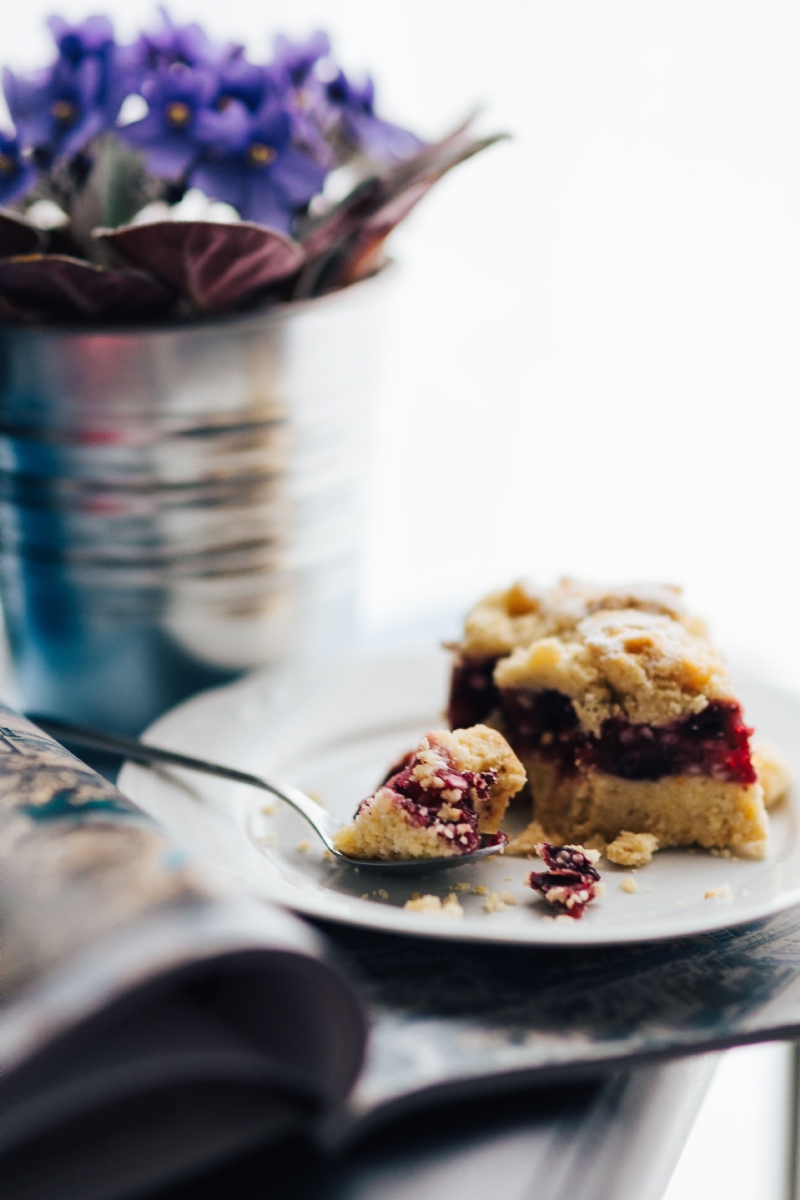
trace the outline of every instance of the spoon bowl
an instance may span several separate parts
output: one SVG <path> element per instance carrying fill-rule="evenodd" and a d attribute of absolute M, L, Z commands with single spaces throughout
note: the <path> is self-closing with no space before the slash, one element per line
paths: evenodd
<path fill-rule="evenodd" d="M 60 740 L 76 746 L 118 754 L 143 766 L 170 765 L 244 784 L 270 793 L 298 812 L 315 831 L 336 861 L 349 867 L 396 874 L 422 874 L 454 868 L 502 852 L 505 844 L 484 845 L 466 854 L 396 860 L 358 859 L 343 854 L 336 847 L 334 839 L 337 832 L 344 824 L 305 792 L 291 784 L 280 784 L 250 773 L 151 745 L 131 738 L 86 727 L 39 714 L 26 714 L 39 728 Z"/>

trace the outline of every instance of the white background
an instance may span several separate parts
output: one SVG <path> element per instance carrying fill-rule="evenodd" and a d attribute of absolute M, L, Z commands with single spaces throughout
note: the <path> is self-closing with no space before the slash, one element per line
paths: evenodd
<path fill-rule="evenodd" d="M 326 26 L 345 67 L 374 71 L 383 114 L 433 137 L 478 100 L 484 103 L 483 129 L 508 129 L 515 138 L 463 167 L 437 187 L 394 240 L 400 263 L 386 350 L 363 608 L 372 626 L 468 604 L 482 592 L 523 573 L 544 581 L 565 572 L 606 580 L 657 579 L 681 582 L 727 647 L 761 661 L 775 677 L 800 688 L 798 501 L 800 414 L 800 5 L 772 0 L 588 0 L 554 3 L 513 0 L 175 0 L 173 16 L 204 21 L 210 32 L 265 50 L 272 30 L 298 35 Z M 669 1192 L 669 1200 L 781 1196 L 780 1051 L 752 1050 L 729 1056 Z M 30 0 L 3 7 L 3 57 L 20 68 L 44 59 L 49 42 L 41 24 L 54 0 Z M 103 5 L 127 37 L 153 10 L 137 0 L 111 0 Z M 65 16 L 85 16 L 92 8 L 70 2 L 59 6 Z"/>

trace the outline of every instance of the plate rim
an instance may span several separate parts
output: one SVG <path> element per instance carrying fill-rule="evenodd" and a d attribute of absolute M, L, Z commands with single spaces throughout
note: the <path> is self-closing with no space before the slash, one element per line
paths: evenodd
<path fill-rule="evenodd" d="M 679 916 L 668 921 L 662 917 L 643 926 L 616 926 L 611 928 L 575 921 L 570 924 L 545 918 L 525 926 L 502 926 L 467 916 L 459 920 L 435 918 L 337 892 L 295 891 L 267 872 L 258 884 L 243 875 L 233 873 L 252 896 L 272 901 L 304 916 L 343 925 L 401 935 L 489 944 L 545 947 L 609 946 L 684 938 L 757 923 L 800 904 L 800 882 L 765 900 L 755 902 L 738 915 L 717 904 L 702 914 Z M 190 728 L 194 713 L 219 702 L 219 697 L 273 684 L 280 678 L 291 678 L 292 668 L 256 670 L 231 683 L 196 694 L 159 716 L 141 735 L 142 739 L 191 753 L 197 749 L 175 737 L 176 726 Z M 141 794 L 158 779 L 148 768 L 126 760 L 117 779 L 120 790 L 149 812 Z M 435 653 L 429 646 L 400 649 L 396 647 L 366 649 L 344 656 L 345 660 L 371 661 L 413 656 L 432 659 Z M 800 702 L 800 697 L 748 671 L 754 683 L 768 690 L 773 696 Z M 796 817 L 800 816 L 800 805 L 797 790 L 787 803 L 793 803 Z M 163 822 L 172 836 L 181 841 L 182 835 Z M 294 670 L 307 668 L 316 664 L 297 664 Z M 328 664 L 342 662 L 341 656 L 328 660 Z"/>

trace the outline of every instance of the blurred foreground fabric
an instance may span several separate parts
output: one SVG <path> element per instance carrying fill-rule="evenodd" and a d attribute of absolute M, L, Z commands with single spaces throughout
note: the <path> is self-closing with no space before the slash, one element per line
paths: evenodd
<path fill-rule="evenodd" d="M 4 898 L 3 1142 L 0 1176 L 6 1198 L 102 1200 L 133 1195 L 306 1125 L 345 1098 L 362 1061 L 366 1026 L 351 987 L 321 958 L 321 942 L 306 925 L 267 904 L 250 902 L 179 849 L 113 787 L 26 720 L 5 709 L 0 712 L 0 825 Z"/>

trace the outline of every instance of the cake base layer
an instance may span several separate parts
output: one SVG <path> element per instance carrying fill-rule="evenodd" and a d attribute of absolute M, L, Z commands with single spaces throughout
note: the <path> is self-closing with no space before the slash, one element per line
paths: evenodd
<path fill-rule="evenodd" d="M 421 858 L 454 856 L 476 848 L 481 842 L 469 829 L 465 836 L 471 837 L 468 845 L 450 844 L 441 836 L 444 826 L 440 821 L 429 825 L 414 824 L 405 809 L 397 804 L 397 796 L 387 788 L 381 788 L 361 809 L 357 820 L 336 832 L 335 839 L 336 848 L 348 857 L 388 861 Z"/>
<path fill-rule="evenodd" d="M 655 834 L 660 847 L 698 845 L 708 848 L 731 848 L 743 856 L 761 859 L 767 851 L 768 822 L 760 782 L 745 785 L 696 775 L 674 775 L 655 780 L 631 780 L 603 773 L 563 774 L 558 765 L 536 753 L 522 756 L 534 799 L 534 821 L 528 838 L 525 833 L 514 839 L 509 849 L 511 853 L 529 853 L 527 843 L 545 832 L 549 841 L 589 844 L 594 836 L 611 843 L 623 831 Z"/>

